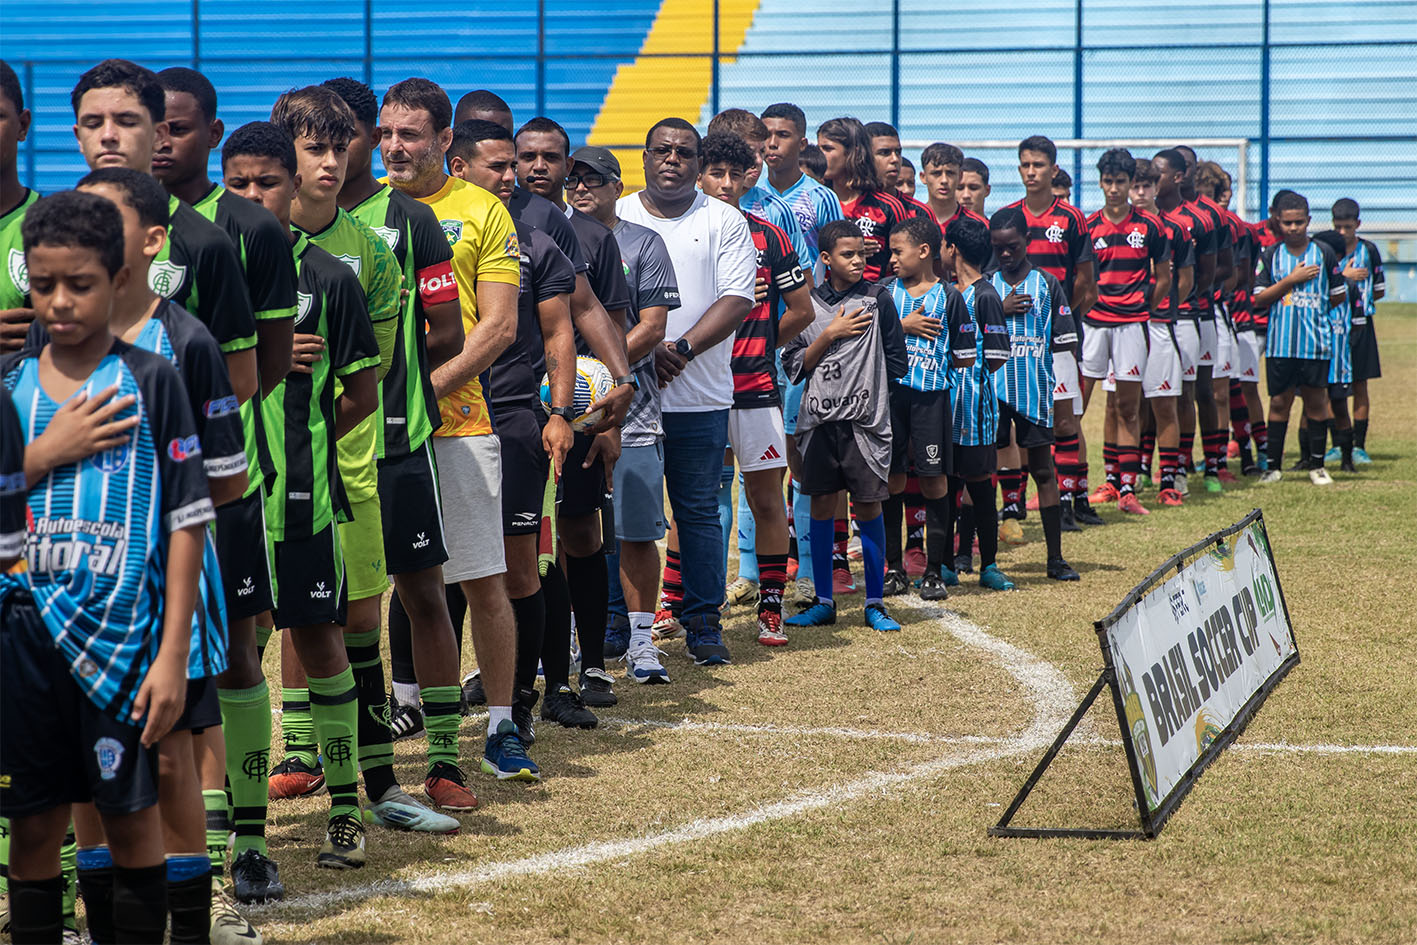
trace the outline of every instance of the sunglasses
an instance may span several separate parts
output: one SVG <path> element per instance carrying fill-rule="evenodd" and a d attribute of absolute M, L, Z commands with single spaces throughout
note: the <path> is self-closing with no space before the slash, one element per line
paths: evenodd
<path fill-rule="evenodd" d="M 698 151 L 693 149 L 661 145 L 649 149 L 650 153 L 662 161 L 673 154 L 683 160 L 697 159 L 698 155 Z"/>
<path fill-rule="evenodd" d="M 564 190 L 573 190 L 583 183 L 589 189 L 603 187 L 616 178 L 601 174 L 589 174 L 587 175 L 568 175 L 564 180 Z"/>

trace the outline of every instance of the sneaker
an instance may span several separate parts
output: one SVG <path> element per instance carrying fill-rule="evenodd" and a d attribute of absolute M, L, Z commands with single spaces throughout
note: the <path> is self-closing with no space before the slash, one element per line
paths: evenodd
<path fill-rule="evenodd" d="M 948 598 L 947 584 L 940 571 L 928 571 L 921 579 L 918 592 L 921 599 L 928 601 L 944 600 Z"/>
<path fill-rule="evenodd" d="M 691 625 L 685 628 L 687 650 L 692 657 L 696 665 L 705 666 L 727 665 L 731 662 L 728 648 L 723 644 L 721 626 L 701 616 L 690 621 Z"/>
<path fill-rule="evenodd" d="M 760 591 L 758 583 L 739 576 L 725 588 L 725 598 L 721 610 L 725 611 L 732 606 L 745 605 L 757 606 Z"/>
<path fill-rule="evenodd" d="M 811 578 L 806 576 L 797 578 L 792 587 L 792 594 L 794 602 L 802 604 L 810 604 L 816 600 L 815 586 Z"/>
<path fill-rule="evenodd" d="M 392 740 L 396 741 L 421 736 L 425 731 L 424 719 L 421 710 L 415 706 L 408 706 L 395 702 L 390 702 L 390 728 Z M 482 692 L 480 680 L 475 680 L 478 694 Z M 462 694 L 466 697 L 468 689 L 465 683 Z M 485 704 L 485 695 L 480 702 L 475 704 Z"/>
<path fill-rule="evenodd" d="M 1047 576 L 1051 579 L 1061 581 L 1080 581 L 1080 575 L 1062 556 L 1048 559 L 1047 566 Z"/>
<path fill-rule="evenodd" d="M 909 578 L 917 578 L 923 575 L 927 566 L 927 559 L 923 548 L 911 547 L 905 550 L 904 558 L 905 572 Z"/>
<path fill-rule="evenodd" d="M 1013 517 L 1001 521 L 998 528 L 998 538 L 1000 543 L 1015 546 L 1026 544 L 1021 522 Z"/>
<path fill-rule="evenodd" d="M 479 800 L 466 785 L 464 772 L 457 765 L 445 762 L 435 762 L 425 778 L 424 787 L 425 794 L 439 809 L 457 812 L 466 812 L 476 809 L 479 805 Z"/>
<path fill-rule="evenodd" d="M 666 654 L 652 643 L 631 646 L 627 653 L 627 677 L 640 684 L 666 684 L 670 682 L 670 677 L 659 659 Z"/>
<path fill-rule="evenodd" d="M 400 787 L 396 785 L 389 788 L 380 799 L 368 809 L 373 822 L 392 829 L 448 835 L 458 834 L 461 824 L 454 818 L 435 812 L 409 795 Z M 432 798 L 435 790 L 426 786 L 435 779 L 431 773 L 424 789 Z M 471 807 L 456 808 L 466 810 L 476 806 L 476 798 L 472 797 Z M 455 785 L 470 797 L 471 793 L 459 785 Z"/>
<path fill-rule="evenodd" d="M 613 689 L 613 678 L 603 669 L 592 667 L 583 670 L 579 678 L 580 696 L 585 705 L 601 708 L 615 706 L 619 701 Z"/>
<path fill-rule="evenodd" d="M 1206 492 L 1212 494 L 1221 494 L 1224 490 L 1218 475 L 1213 475 L 1207 474 L 1204 478 L 1204 483 Z"/>
<path fill-rule="evenodd" d="M 1256 458 L 1256 462 L 1261 472 L 1269 470 L 1269 460 L 1267 450 L 1262 450 L 1257 452 Z"/>
<path fill-rule="evenodd" d="M 325 778 L 321 764 L 317 760 L 314 766 L 306 765 L 302 760 L 293 757 L 284 759 L 270 772 L 269 779 L 268 795 L 271 800 L 279 800 L 306 796 L 316 793 L 325 786 Z"/>
<path fill-rule="evenodd" d="M 482 706 L 487 704 L 485 692 L 478 670 L 466 675 L 462 681 L 463 700 L 470 706 Z"/>
<path fill-rule="evenodd" d="M 1158 494 L 1157 498 L 1161 505 L 1171 507 L 1178 507 L 1183 505 L 1184 500 L 1180 492 L 1175 489 L 1163 489 Z"/>
<path fill-rule="evenodd" d="M 1036 492 L 1026 500 L 1025 507 L 1026 511 L 1038 511 L 1040 507 L 1040 498 Z"/>
<path fill-rule="evenodd" d="M 1118 503 L 1118 510 L 1125 513 L 1140 515 L 1145 515 L 1149 514 L 1149 510 L 1142 506 L 1139 500 L 1134 493 L 1127 493 L 1120 496 Z"/>
<path fill-rule="evenodd" d="M 657 611 L 652 628 L 652 639 L 659 641 L 676 638 L 682 635 L 684 630 L 679 618 L 675 616 L 671 610 L 666 608 Z"/>
<path fill-rule="evenodd" d="M 1061 531 L 1066 532 L 1082 532 L 1082 527 L 1078 522 L 1073 504 L 1070 502 L 1061 502 L 1059 507 L 1060 511 L 1059 516 Z"/>
<path fill-rule="evenodd" d="M 788 642 L 788 638 L 782 627 L 782 617 L 779 611 L 761 611 L 758 616 L 758 643 L 767 646 L 785 646 Z"/>
<path fill-rule="evenodd" d="M 1328 449 L 1325 454 L 1325 459 L 1326 463 L 1330 463 L 1339 462 L 1341 459 L 1341 448 L 1334 446 Z"/>
<path fill-rule="evenodd" d="M 328 822 L 325 841 L 315 863 L 319 867 L 333 869 L 360 869 L 366 862 L 365 833 L 362 818 L 357 811 L 355 814 L 343 814 L 331 817 Z"/>
<path fill-rule="evenodd" d="M 218 876 L 214 876 L 212 881 L 210 941 L 214 945 L 262 945 L 263 937 L 238 911 L 225 883 Z"/>
<path fill-rule="evenodd" d="M 1303 456 L 1290 467 L 1288 471 L 1292 472 L 1299 471 L 1307 471 L 1312 468 L 1311 464 L 1307 456 Z"/>
<path fill-rule="evenodd" d="M 1241 472 L 1244 477 L 1257 477 L 1264 471 L 1262 466 L 1252 458 L 1248 463 L 1242 461 Z"/>
<path fill-rule="evenodd" d="M 276 863 L 267 856 L 254 849 L 245 849 L 232 860 L 231 871 L 233 891 L 238 902 L 250 904 L 280 901 L 284 896 L 286 890 L 280 880 Z"/>
<path fill-rule="evenodd" d="M 1174 480 L 1175 484 L 1174 489 L 1183 497 L 1189 495 L 1188 478 L 1186 473 L 1178 468 Z"/>
<path fill-rule="evenodd" d="M 1262 474 L 1258 481 L 1261 484 L 1270 484 L 1280 482 L 1283 477 L 1282 471 L 1278 469 L 1269 469 Z"/>
<path fill-rule="evenodd" d="M 982 569 L 979 580 L 980 586 L 990 590 L 1001 591 L 1013 590 L 1015 586 L 1011 580 L 1000 570 L 996 564 L 992 564 Z"/>
<path fill-rule="evenodd" d="M 567 686 L 562 685 L 554 692 L 548 694 L 542 705 L 541 716 L 542 721 L 555 722 L 563 727 L 570 728 L 590 729 L 598 726 L 598 717 L 586 707 L 580 695 Z"/>
<path fill-rule="evenodd" d="M 885 575 L 883 589 L 883 596 L 897 596 L 906 592 L 909 586 L 909 580 L 905 571 L 897 569 L 889 569 Z"/>
<path fill-rule="evenodd" d="M 1110 483 L 1105 483 L 1088 497 L 1089 504 L 1110 504 L 1119 500 L 1121 494 L 1119 489 Z"/>
<path fill-rule="evenodd" d="M 848 542 L 847 558 L 852 561 L 862 561 L 862 556 L 861 540 L 859 535 L 853 535 Z"/>
<path fill-rule="evenodd" d="M 836 610 L 833 602 L 819 601 L 803 609 L 800 613 L 783 620 L 785 625 L 791 627 L 816 627 L 834 625 L 836 621 Z"/>
<path fill-rule="evenodd" d="M 1353 458 L 1349 458 L 1341 459 L 1339 468 L 1346 473 L 1356 473 L 1357 469 Z"/>
<path fill-rule="evenodd" d="M 1081 524 L 1091 526 L 1098 526 L 1107 524 L 1090 504 L 1086 497 L 1079 497 L 1073 502 L 1076 520 Z"/>
<path fill-rule="evenodd" d="M 1309 471 L 1309 480 L 1315 485 L 1329 485 L 1333 484 L 1333 479 L 1325 467 L 1321 466 Z"/>
<path fill-rule="evenodd" d="M 973 560 L 972 554 L 963 553 L 955 556 L 953 569 L 956 574 L 963 574 L 972 573 L 973 568 L 972 564 Z"/>
<path fill-rule="evenodd" d="M 858 590 L 852 573 L 849 568 L 835 568 L 833 572 L 833 591 L 834 595 L 854 594 Z"/>
<path fill-rule="evenodd" d="M 900 624 L 890 616 L 883 604 L 877 603 L 870 603 L 865 606 L 864 620 L 867 626 L 879 632 L 896 632 L 901 630 Z"/>
<path fill-rule="evenodd" d="M 1233 460 L 1239 457 L 1240 453 L 1240 446 L 1238 442 L 1234 440 L 1230 440 L 1227 445 L 1227 459 Z"/>
<path fill-rule="evenodd" d="M 798 575 L 800 563 L 797 557 L 789 557 L 786 573 L 788 581 L 795 580 Z"/>
<path fill-rule="evenodd" d="M 617 660 L 623 658 L 628 648 L 630 636 L 630 628 L 628 616 L 620 614 L 611 614 L 608 620 L 603 655 L 606 660 Z"/>
<path fill-rule="evenodd" d="M 1370 465 L 1373 461 L 1364 448 L 1359 448 L 1355 447 L 1353 454 L 1353 459 L 1356 465 Z"/>
<path fill-rule="evenodd" d="M 529 757 L 515 724 L 507 719 L 499 723 L 495 733 L 488 735 L 481 764 L 481 770 L 502 780 L 540 781 L 539 767 Z"/>
<path fill-rule="evenodd" d="M 1237 484 L 1240 480 L 1229 470 L 1228 466 L 1222 465 L 1218 469 L 1217 477 L 1221 483 L 1226 485 Z"/>
<path fill-rule="evenodd" d="M 1149 473 L 1143 473 L 1137 477 L 1135 488 L 1137 491 L 1148 490 L 1154 487 L 1156 483 Z"/>
<path fill-rule="evenodd" d="M 520 737 L 525 746 L 530 747 L 535 741 L 534 719 L 532 711 L 540 697 L 540 693 L 534 689 L 521 689 L 514 692 L 512 710 L 512 719 L 516 726 Z"/>

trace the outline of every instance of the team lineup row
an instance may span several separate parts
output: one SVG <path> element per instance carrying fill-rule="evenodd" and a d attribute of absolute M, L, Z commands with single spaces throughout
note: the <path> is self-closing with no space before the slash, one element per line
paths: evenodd
<path fill-rule="evenodd" d="M 1037 483 L 1051 579 L 1079 579 L 1061 552 L 1061 532 L 1101 521 L 1089 503 L 1106 499 L 1135 514 L 1156 444 L 1161 504 L 1181 504 L 1196 425 L 1201 427 L 1208 490 L 1228 477 L 1222 404 L 1229 403 L 1243 470 L 1277 480 L 1291 400 L 1303 396 L 1311 478 L 1322 483 L 1329 421 L 1346 467 L 1362 448 L 1367 398 L 1349 421 L 1343 385 L 1378 376 L 1370 319 L 1383 285 L 1377 249 L 1356 238 L 1357 204 L 1335 206 L 1336 239 L 1310 238 L 1304 199 L 1281 192 L 1262 227 L 1229 213 L 1225 172 L 1178 148 L 1141 162 L 1119 149 L 1099 161 L 1105 207 L 1088 218 L 1054 193 L 1057 151 L 1045 137 L 1025 138 L 1018 151 L 1026 198 L 985 218 L 989 168 L 942 143 L 920 155 L 928 203 L 901 191 L 900 139 L 889 125 L 834 118 L 809 152 L 802 110 L 787 104 L 717 115 L 703 136 L 684 119 L 664 118 L 645 135 L 645 191 L 626 196 L 617 159 L 604 148 L 580 148 L 548 117 L 521 124 L 493 92 L 470 92 L 457 103 L 424 78 L 399 81 L 381 99 L 351 78 L 286 92 L 263 121 L 225 133 L 212 85 L 197 72 L 106 60 L 83 74 L 72 92 L 77 143 L 92 171 L 70 191 L 41 198 L 19 182 L 17 148 L 30 126 L 14 70 L 0 70 L 0 235 L 9 261 L 0 284 L 5 479 L 0 602 L 4 617 L 0 813 L 9 818 L 9 909 L 15 941 L 50 941 L 74 931 L 76 885 L 93 941 L 180 941 L 251 941 L 258 936 L 230 901 L 267 902 L 285 893 L 265 838 L 267 801 L 328 790 L 331 811 L 318 865 L 345 870 L 365 864 L 365 819 L 392 829 L 453 833 L 478 802 L 461 768 L 459 722 L 469 703 L 488 706 L 481 770 L 500 779 L 537 780 L 534 718 L 586 729 L 616 700 L 608 659 L 639 684 L 669 684 L 660 642 L 680 636 L 696 664 L 728 664 L 720 612 L 753 601 L 762 645 L 836 620 L 835 595 L 856 591 L 847 551 L 852 518 L 860 536 L 868 627 L 899 630 L 883 601 L 918 577 L 921 597 L 942 600 L 978 557 L 982 588 L 1013 589 L 996 562 L 998 540 L 1018 542 L 1028 476 Z M 1090 495 L 1078 420 L 1099 379 L 1107 392 L 1108 484 Z M 270 695 L 260 660 L 273 629 L 281 628 L 284 758 L 272 767 Z M 396 781 L 391 741 L 422 733 L 427 743 L 424 804 Z M 585 403 L 577 357 L 594 356 L 613 379 L 597 404 Z M 1267 358 L 1269 449 L 1250 460 L 1250 431 L 1263 446 L 1257 375 Z M 726 582 L 735 472 L 739 474 L 739 578 Z M 383 596 L 390 583 L 391 695 L 381 659 Z M 479 671 L 459 680 L 463 623 L 469 623 Z M 793 577 L 802 612 L 783 618 L 784 595 Z M 220 146 L 222 181 L 208 179 L 209 153 Z"/>

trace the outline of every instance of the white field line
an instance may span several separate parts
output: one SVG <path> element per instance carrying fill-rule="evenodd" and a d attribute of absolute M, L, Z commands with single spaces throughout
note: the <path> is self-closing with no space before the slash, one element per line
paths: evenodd
<path fill-rule="evenodd" d="M 665 847 L 696 841 L 856 800 L 954 769 L 1036 751 L 1047 745 L 1072 710 L 1075 693 L 1057 668 L 991 635 L 951 612 L 935 611 L 930 614 L 953 637 L 992 656 L 1025 690 L 1026 703 L 1033 707 L 1033 718 L 1023 733 L 996 744 L 955 750 L 937 759 L 914 765 L 900 772 L 875 772 L 841 785 L 801 791 L 785 799 L 730 816 L 698 819 L 665 831 L 618 840 L 597 842 L 512 860 L 489 863 L 472 869 L 400 880 L 390 879 L 297 897 L 257 910 L 257 915 L 289 912 L 316 913 L 341 903 L 382 896 L 430 893 L 477 886 L 505 879 L 549 873 L 627 858 Z"/>

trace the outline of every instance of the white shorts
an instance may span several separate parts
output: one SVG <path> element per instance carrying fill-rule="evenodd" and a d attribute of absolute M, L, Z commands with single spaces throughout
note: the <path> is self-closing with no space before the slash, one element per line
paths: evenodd
<path fill-rule="evenodd" d="M 1180 324 L 1153 320 L 1148 325 L 1149 349 L 1143 383 L 1143 390 L 1145 398 L 1178 397 L 1182 394 L 1182 358 L 1173 329 Z"/>
<path fill-rule="evenodd" d="M 501 443 L 496 435 L 432 437 L 437 466 L 448 560 L 442 565 L 446 583 L 477 579 L 506 572 L 503 542 Z"/>
<path fill-rule="evenodd" d="M 1215 351 L 1215 359 L 1213 367 L 1213 378 L 1227 378 L 1237 374 L 1235 363 L 1238 355 L 1236 337 L 1234 330 L 1226 320 L 1218 318 L 1215 324 L 1217 339 Z"/>
<path fill-rule="evenodd" d="M 1072 353 L 1064 351 L 1053 353 L 1054 385 L 1054 398 L 1055 404 L 1060 401 L 1071 401 L 1074 415 L 1081 416 L 1083 412 L 1083 402 L 1077 362 Z"/>
<path fill-rule="evenodd" d="M 1172 325 L 1174 332 L 1174 340 L 1180 357 L 1181 367 L 1181 377 L 1184 382 L 1195 382 L 1197 375 L 1197 368 L 1200 362 L 1202 339 L 1197 320 L 1189 319 L 1177 319 Z"/>
<path fill-rule="evenodd" d="M 1264 339 L 1253 331 L 1236 332 L 1236 347 L 1237 355 L 1232 363 L 1237 369 L 1231 374 L 1243 383 L 1259 383 L 1258 376 L 1264 344 Z"/>
<path fill-rule="evenodd" d="M 1112 376 L 1121 380 L 1140 383 L 1143 378 L 1147 354 L 1146 322 L 1104 326 L 1089 325 L 1086 332 L 1081 372 L 1083 376 L 1096 379 Z"/>
<path fill-rule="evenodd" d="M 730 410 L 728 425 L 729 445 L 732 449 L 740 470 L 744 472 L 786 467 L 786 444 L 782 412 L 776 407 L 756 407 Z"/>
<path fill-rule="evenodd" d="M 1217 324 L 1215 320 L 1199 320 L 1194 323 L 1198 329 L 1200 341 L 1200 355 L 1196 362 L 1198 367 L 1213 366 L 1218 363 L 1217 356 L 1218 341 Z"/>

